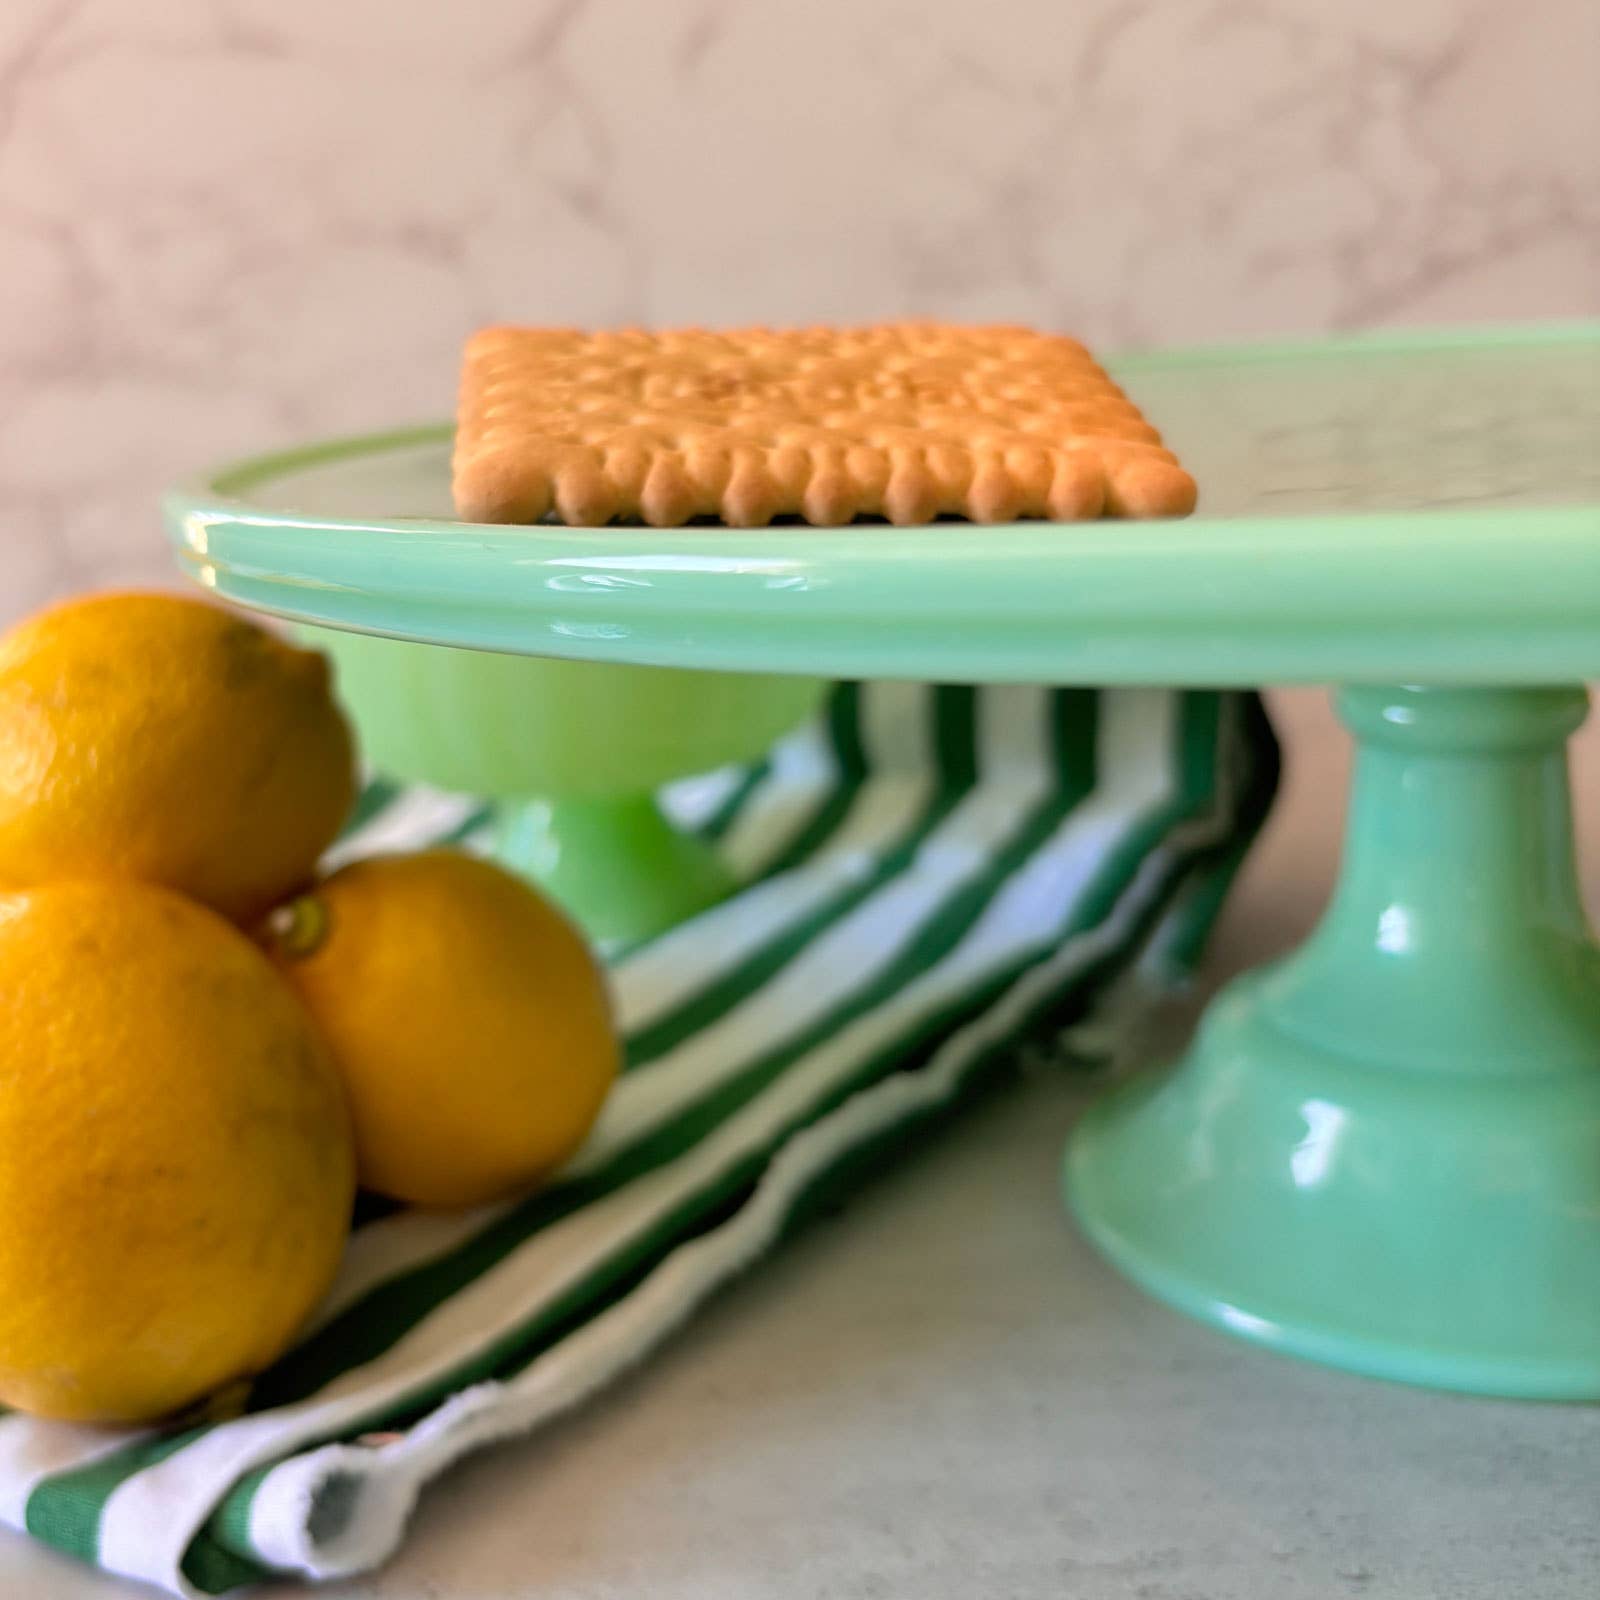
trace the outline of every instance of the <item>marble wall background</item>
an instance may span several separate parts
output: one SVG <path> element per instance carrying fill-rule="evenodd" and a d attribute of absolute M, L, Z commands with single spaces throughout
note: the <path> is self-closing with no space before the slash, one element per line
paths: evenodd
<path fill-rule="evenodd" d="M 448 412 L 459 340 L 490 319 L 583 321 L 860 318 L 903 311 L 1038 320 L 1114 345 L 1372 324 L 1600 312 L 1600 6 L 1580 0 L 592 0 L 2 0 L 0 46 L 0 620 L 66 588 L 165 576 L 154 498 L 165 483 L 221 456 L 324 430 L 372 427 Z"/>

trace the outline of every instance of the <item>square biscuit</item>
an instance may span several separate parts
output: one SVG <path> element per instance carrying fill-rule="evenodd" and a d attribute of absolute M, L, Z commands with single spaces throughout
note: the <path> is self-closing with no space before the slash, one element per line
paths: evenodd
<path fill-rule="evenodd" d="M 458 516 L 475 522 L 598 525 L 618 519 L 668 527 L 702 516 L 749 528 L 785 515 L 828 527 L 871 516 L 908 526 L 951 514 L 977 523 L 1187 515 L 1197 499 L 1195 482 L 1081 343 L 1018 327 L 909 322 L 854 328 L 581 332 L 496 326 L 473 335 L 465 351 L 453 463 L 453 493 Z"/>

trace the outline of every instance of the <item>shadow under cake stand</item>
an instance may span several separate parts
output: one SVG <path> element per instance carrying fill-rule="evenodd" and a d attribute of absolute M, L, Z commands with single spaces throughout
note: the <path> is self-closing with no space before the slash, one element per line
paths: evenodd
<path fill-rule="evenodd" d="M 1068 1205 L 1104 1254 L 1154 1294 L 1245 1339 L 1386 1378 L 1495 1394 L 1600 1399 L 1600 956 L 1578 900 L 1566 757 L 1600 653 L 1600 323 L 1146 355 L 1112 369 L 1201 480 L 1203 513 L 1187 522 L 835 530 L 486 528 L 441 518 L 449 435 L 440 429 L 325 446 L 237 466 L 168 503 L 179 558 L 199 581 L 239 604 L 333 630 L 516 656 L 724 673 L 781 685 L 782 675 L 1205 686 L 1334 683 L 1358 752 L 1341 881 L 1325 920 L 1301 950 L 1219 995 L 1186 1059 L 1106 1093 L 1072 1135 L 1064 1166 Z M 804 709 L 794 689 L 761 725 L 768 738 Z"/>

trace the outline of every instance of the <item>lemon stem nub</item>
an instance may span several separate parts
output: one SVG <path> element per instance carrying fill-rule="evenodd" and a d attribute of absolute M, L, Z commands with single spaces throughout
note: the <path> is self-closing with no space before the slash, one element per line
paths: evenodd
<path fill-rule="evenodd" d="M 268 940 L 281 955 L 293 959 L 304 959 L 314 954 L 325 941 L 329 927 L 329 916 L 325 902 L 315 894 L 305 894 L 273 910 L 266 919 L 265 929 Z"/>

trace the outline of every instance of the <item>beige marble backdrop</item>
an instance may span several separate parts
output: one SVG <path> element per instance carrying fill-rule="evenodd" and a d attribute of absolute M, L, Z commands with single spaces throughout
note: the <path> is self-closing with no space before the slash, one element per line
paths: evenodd
<path fill-rule="evenodd" d="M 217 457 L 328 429 L 365 428 L 447 412 L 459 339 L 484 319 L 628 320 L 861 318 L 906 311 L 1039 320 L 1114 346 L 1378 323 L 1600 311 L 1600 5 L 1592 0 L 417 0 L 0 0 L 0 620 L 70 586 L 162 578 L 166 567 L 154 503 L 163 484 Z"/>

